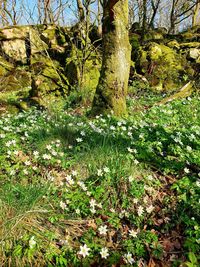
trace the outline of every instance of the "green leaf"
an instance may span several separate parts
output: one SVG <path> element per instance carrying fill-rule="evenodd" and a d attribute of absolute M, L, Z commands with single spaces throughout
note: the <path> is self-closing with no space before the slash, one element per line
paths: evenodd
<path fill-rule="evenodd" d="M 18 244 L 14 249 L 13 254 L 13 255 L 17 256 L 21 256 L 22 254 L 22 246 Z"/>
<path fill-rule="evenodd" d="M 189 252 L 188 256 L 190 261 L 191 261 L 192 264 L 196 264 L 197 263 L 197 259 L 194 253 L 193 252 Z"/>

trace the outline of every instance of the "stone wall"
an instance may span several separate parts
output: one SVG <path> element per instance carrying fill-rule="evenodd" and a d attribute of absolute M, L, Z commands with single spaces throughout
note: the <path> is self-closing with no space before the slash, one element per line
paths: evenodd
<path fill-rule="evenodd" d="M 145 37 L 145 41 L 141 45 L 140 38 L 141 34 L 139 29 L 133 29 L 130 38 L 132 45 L 132 57 L 134 69 L 131 73 L 136 73 L 144 76 L 147 80 L 152 88 L 159 91 L 167 91 L 169 90 L 174 91 L 181 87 L 191 80 L 195 81 L 194 85 L 199 86 L 200 74 L 200 27 L 196 27 L 177 35 L 169 35 L 164 31 L 160 29 L 154 30 L 150 30 Z"/>
<path fill-rule="evenodd" d="M 37 25 L 33 26 L 17 26 L 0 29 L 0 103 L 1 107 L 6 101 L 7 98 L 8 102 L 15 97 L 16 101 L 20 103 L 25 99 L 33 100 L 43 104 L 49 101 L 48 99 L 55 96 L 66 96 L 73 88 L 78 87 L 78 69 L 79 65 L 82 51 L 77 47 L 76 53 L 72 52 L 72 48 L 76 42 L 73 31 L 69 28 L 52 25 Z M 100 63 L 95 59 L 93 53 L 93 57 L 89 58 L 86 67 L 85 87 L 90 87 L 94 90 L 98 81 Z M 87 79 L 90 72 L 93 74 L 95 70 L 95 80 Z M 71 77 L 71 73 L 76 74 Z"/>

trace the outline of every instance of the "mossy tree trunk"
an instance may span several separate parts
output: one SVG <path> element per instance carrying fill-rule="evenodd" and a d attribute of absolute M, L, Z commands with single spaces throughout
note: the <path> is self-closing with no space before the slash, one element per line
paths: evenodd
<path fill-rule="evenodd" d="M 196 4 L 193 12 L 192 23 L 193 28 L 195 26 L 200 25 L 200 18 L 198 18 L 200 11 L 200 0 L 196 0 Z"/>
<path fill-rule="evenodd" d="M 115 115 L 120 116 L 126 114 L 126 99 L 129 75 L 130 65 L 131 51 L 131 47 L 129 42 L 128 27 L 128 0 L 114 0 L 106 1 L 104 0 L 103 7 L 103 52 L 102 65 L 100 77 L 93 103 L 92 112 L 93 114 L 114 112 Z"/>
<path fill-rule="evenodd" d="M 77 0 L 76 2 L 77 2 L 78 13 L 79 17 L 79 22 L 83 22 L 85 19 L 85 17 L 84 8 L 81 0 Z"/>

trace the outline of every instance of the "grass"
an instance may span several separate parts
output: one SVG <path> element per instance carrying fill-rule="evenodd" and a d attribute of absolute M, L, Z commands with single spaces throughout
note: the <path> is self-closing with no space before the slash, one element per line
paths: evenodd
<path fill-rule="evenodd" d="M 120 120 L 111 116 L 98 116 L 92 120 L 83 115 L 77 114 L 71 109 L 54 109 L 43 111 L 34 109 L 14 115 L 3 114 L 0 121 L 0 266 L 7 266 L 155 266 L 198 266 L 200 250 L 200 205 L 199 201 L 200 185 L 200 124 L 199 115 L 200 99 L 198 95 L 161 106 L 155 106 L 151 99 L 160 100 L 162 96 L 150 98 L 146 94 L 137 98 L 137 109 L 135 97 L 128 100 L 130 116 Z"/>

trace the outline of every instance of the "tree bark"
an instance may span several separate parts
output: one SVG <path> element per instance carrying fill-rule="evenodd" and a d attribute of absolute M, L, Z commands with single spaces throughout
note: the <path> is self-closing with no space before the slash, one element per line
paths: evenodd
<path fill-rule="evenodd" d="M 77 0 L 77 5 L 79 17 L 79 22 L 83 22 L 85 19 L 85 17 L 84 8 L 81 0 Z"/>
<path fill-rule="evenodd" d="M 98 0 L 98 13 L 97 17 L 98 23 L 98 33 L 99 37 L 102 37 L 102 29 L 101 14 L 101 5 L 100 0 Z"/>
<path fill-rule="evenodd" d="M 152 28 L 153 30 L 154 26 L 154 21 L 157 14 L 157 13 L 161 0 L 159 0 L 155 3 L 154 4 L 154 0 L 151 0 L 151 4 L 153 11 L 153 13 L 150 20 L 149 27 L 150 28 Z"/>
<path fill-rule="evenodd" d="M 103 55 L 101 73 L 99 81 L 93 103 L 92 112 L 93 114 L 104 113 L 108 113 L 112 111 L 115 115 L 120 116 L 126 114 L 126 99 L 128 84 L 130 66 L 131 48 L 129 41 L 128 28 L 128 0 L 112 0 L 108 1 L 104 1 L 103 10 Z"/>
<path fill-rule="evenodd" d="M 193 27 L 199 25 L 200 25 L 200 18 L 197 17 L 200 17 L 200 13 L 199 15 L 200 11 L 200 0 L 197 0 L 193 15 L 192 20 L 192 25 Z"/>
<path fill-rule="evenodd" d="M 170 28 L 169 32 L 173 34 L 175 33 L 175 23 L 176 19 L 175 14 L 175 2 L 177 1 L 173 0 L 172 2 L 172 6 L 170 16 Z"/>
<path fill-rule="evenodd" d="M 145 33 L 146 33 L 147 23 L 147 0 L 143 0 L 143 12 L 142 27 L 142 34 L 141 38 L 142 42 L 144 41 Z"/>

